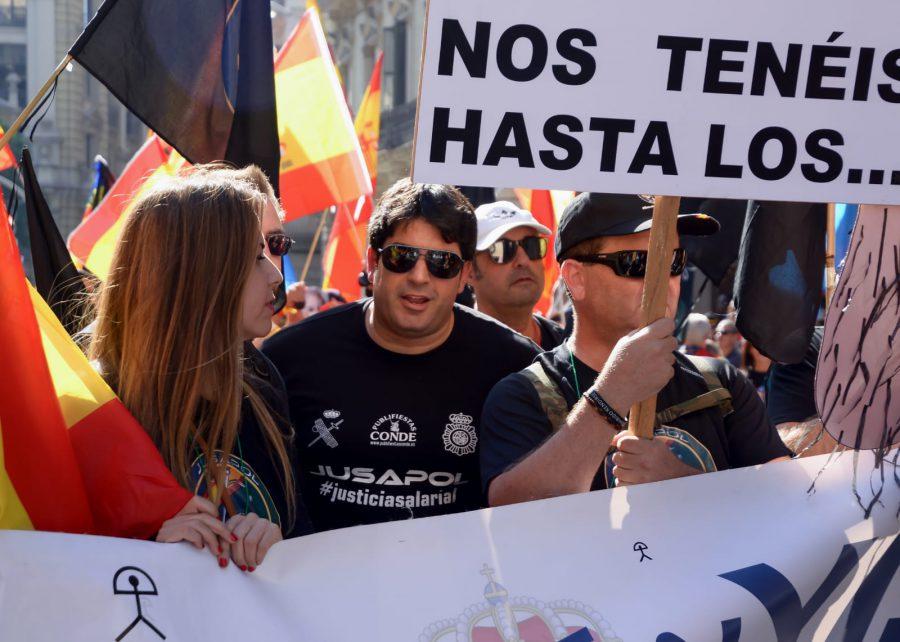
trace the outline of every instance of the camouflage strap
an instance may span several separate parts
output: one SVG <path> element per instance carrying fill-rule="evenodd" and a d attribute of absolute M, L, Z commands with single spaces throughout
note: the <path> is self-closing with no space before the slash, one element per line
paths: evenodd
<path fill-rule="evenodd" d="M 521 372 L 527 377 L 537 393 L 544 413 L 551 423 L 554 432 L 564 425 L 568 415 L 568 406 L 565 399 L 554 382 L 549 377 L 540 362 L 534 362 Z"/>
<path fill-rule="evenodd" d="M 722 384 L 715 370 L 714 359 L 694 356 L 687 357 L 704 378 L 709 391 L 660 411 L 656 415 L 657 424 L 665 424 L 688 414 L 714 407 L 718 407 L 723 418 L 733 412 L 732 397 L 730 393 Z M 556 383 L 550 379 L 540 362 L 534 362 L 522 372 L 531 383 L 538 395 L 544 413 L 551 423 L 554 432 L 564 425 L 568 415 L 568 406 Z"/>
<path fill-rule="evenodd" d="M 711 358 L 686 355 L 703 377 L 708 388 L 707 392 L 677 404 L 671 406 L 657 413 L 657 424 L 664 424 L 691 413 L 718 406 L 723 418 L 733 412 L 732 397 L 730 393 L 722 384 L 715 370 L 715 359 Z"/>

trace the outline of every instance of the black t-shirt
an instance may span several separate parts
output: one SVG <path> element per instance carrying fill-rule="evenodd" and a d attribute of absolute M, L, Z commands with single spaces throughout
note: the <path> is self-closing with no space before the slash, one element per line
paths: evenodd
<path fill-rule="evenodd" d="M 815 404 L 815 375 L 819 353 L 823 337 L 823 326 L 817 326 L 812 335 L 810 345 L 802 361 L 795 364 L 782 364 L 775 362 L 771 366 L 767 383 L 766 404 L 770 418 L 775 425 L 787 422 L 803 422 L 818 414 Z"/>
<path fill-rule="evenodd" d="M 554 322 L 538 314 L 533 315 L 539 327 L 541 336 L 540 343 L 540 348 L 545 351 L 551 350 L 561 344 L 565 339 L 565 335 L 561 326 Z"/>
<path fill-rule="evenodd" d="M 243 398 L 241 408 L 241 421 L 237 441 L 226 468 L 226 495 L 239 514 L 254 513 L 279 525 L 285 538 L 307 534 L 313 532 L 297 481 L 294 521 L 290 523 L 280 464 L 270 448 L 248 398 Z M 266 403 L 282 434 L 290 434 L 291 430 L 284 384 L 277 370 L 265 356 L 248 343 L 245 347 L 246 367 L 250 375 L 250 382 Z M 195 494 L 207 497 L 205 456 L 198 452 L 193 459 L 191 469 L 192 489 Z M 293 463 L 295 459 L 293 444 L 288 442 L 288 454 Z M 216 451 L 216 458 L 221 462 L 221 451 Z M 222 509 L 224 515 L 226 508 L 223 502 Z"/>
<path fill-rule="evenodd" d="M 527 366 L 539 352 L 531 341 L 492 319 L 462 306 L 454 306 L 454 327 L 448 339 L 436 349 L 421 355 L 398 354 L 382 348 L 369 337 L 364 320 L 365 300 L 317 315 L 271 337 L 263 348 L 286 379 L 291 416 L 296 428 L 300 480 L 315 529 L 321 530 L 414 517 L 438 515 L 483 507 L 478 455 L 482 407 L 489 390 L 504 377 Z"/>
<path fill-rule="evenodd" d="M 721 382 L 731 393 L 734 412 L 723 419 L 720 410 L 715 407 L 683 416 L 658 429 L 656 435 L 666 440 L 679 459 L 706 472 L 758 464 L 791 454 L 781 441 L 766 415 L 765 408 L 753 387 L 742 374 L 724 360 L 715 360 L 716 370 Z M 517 373 L 503 379 L 490 393 L 483 412 L 481 454 L 482 478 L 485 489 L 492 480 L 540 446 L 552 433 L 551 423 L 544 413 L 537 392 L 525 375 Z M 576 358 L 573 374 L 568 346 L 563 344 L 552 351 L 543 353 L 539 358 L 550 378 L 558 384 L 570 409 L 578 400 L 577 390 L 583 394 L 593 383 L 598 373 Z M 709 391 L 702 375 L 683 354 L 676 353 L 675 375 L 658 395 L 657 408 L 661 410 Z M 592 486 L 595 490 L 610 487 L 612 478 L 609 456 L 600 464 Z"/>

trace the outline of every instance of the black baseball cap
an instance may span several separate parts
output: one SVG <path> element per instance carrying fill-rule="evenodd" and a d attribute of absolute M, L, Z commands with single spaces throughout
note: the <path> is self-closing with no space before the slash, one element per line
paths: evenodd
<path fill-rule="evenodd" d="M 626 235 L 649 230 L 651 226 L 653 206 L 652 198 L 634 195 L 589 193 L 585 192 L 575 197 L 565 209 L 560 218 L 555 244 L 556 256 L 560 262 L 565 259 L 566 253 L 581 242 L 597 237 Z M 705 236 L 718 232 L 720 228 L 718 221 L 710 216 L 699 213 L 691 213 L 678 215 L 677 228 L 679 235 Z"/>

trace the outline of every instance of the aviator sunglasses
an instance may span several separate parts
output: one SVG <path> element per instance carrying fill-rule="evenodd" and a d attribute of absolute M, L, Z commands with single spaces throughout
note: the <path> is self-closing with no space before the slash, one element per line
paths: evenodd
<path fill-rule="evenodd" d="M 490 258 L 494 263 L 501 264 L 509 263 L 515 258 L 518 247 L 522 247 L 527 257 L 532 261 L 542 259 L 546 256 L 548 245 L 548 239 L 543 237 L 531 236 L 517 241 L 508 239 L 500 239 L 491 244 L 486 250 Z"/>
<path fill-rule="evenodd" d="M 566 257 L 583 263 L 607 265 L 612 268 L 616 275 L 632 278 L 641 278 L 645 276 L 648 252 L 644 250 L 624 250 L 620 252 L 577 255 Z M 675 248 L 670 273 L 673 276 L 681 275 L 685 268 L 687 260 L 685 248 Z"/>
<path fill-rule="evenodd" d="M 271 256 L 280 257 L 287 255 L 295 241 L 290 237 L 282 233 L 274 233 L 266 236 L 266 242 Z"/>
<path fill-rule="evenodd" d="M 392 272 L 399 273 L 406 273 L 413 269 L 420 256 L 424 256 L 428 271 L 434 277 L 444 279 L 453 278 L 459 274 L 464 264 L 463 259 L 457 254 L 449 251 L 428 249 L 398 244 L 393 244 L 377 250 L 385 268 Z"/>

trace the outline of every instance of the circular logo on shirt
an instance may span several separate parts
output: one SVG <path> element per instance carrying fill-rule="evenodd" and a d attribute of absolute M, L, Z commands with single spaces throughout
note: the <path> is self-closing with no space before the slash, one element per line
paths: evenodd
<path fill-rule="evenodd" d="M 415 424 L 408 416 L 392 413 L 379 418 L 373 425 L 370 432 L 370 444 L 374 446 L 412 447 L 416 445 L 417 429 Z"/>
<path fill-rule="evenodd" d="M 717 471 L 714 460 L 708 449 L 693 435 L 682 429 L 670 426 L 660 426 L 654 429 L 654 438 L 659 439 L 666 443 L 672 453 L 682 462 L 704 473 Z M 607 487 L 611 488 L 615 487 L 616 480 L 612 473 L 613 464 L 611 459 L 613 453 L 609 453 L 604 461 L 604 475 Z"/>
<path fill-rule="evenodd" d="M 280 526 L 280 517 L 270 494 L 265 485 L 248 463 L 232 453 L 224 467 L 224 492 L 221 505 L 228 515 L 253 513 Z M 219 499 L 219 491 L 214 483 L 211 493 L 207 485 L 207 467 L 205 455 L 201 454 L 193 461 L 190 471 L 193 493 L 215 502 Z M 216 450 L 214 456 L 217 465 L 221 465 L 223 452 Z"/>
<path fill-rule="evenodd" d="M 473 417 L 460 413 L 450 415 L 449 419 L 450 423 L 446 424 L 442 437 L 445 450 L 460 456 L 474 453 L 478 439 L 474 426 L 472 425 Z"/>

